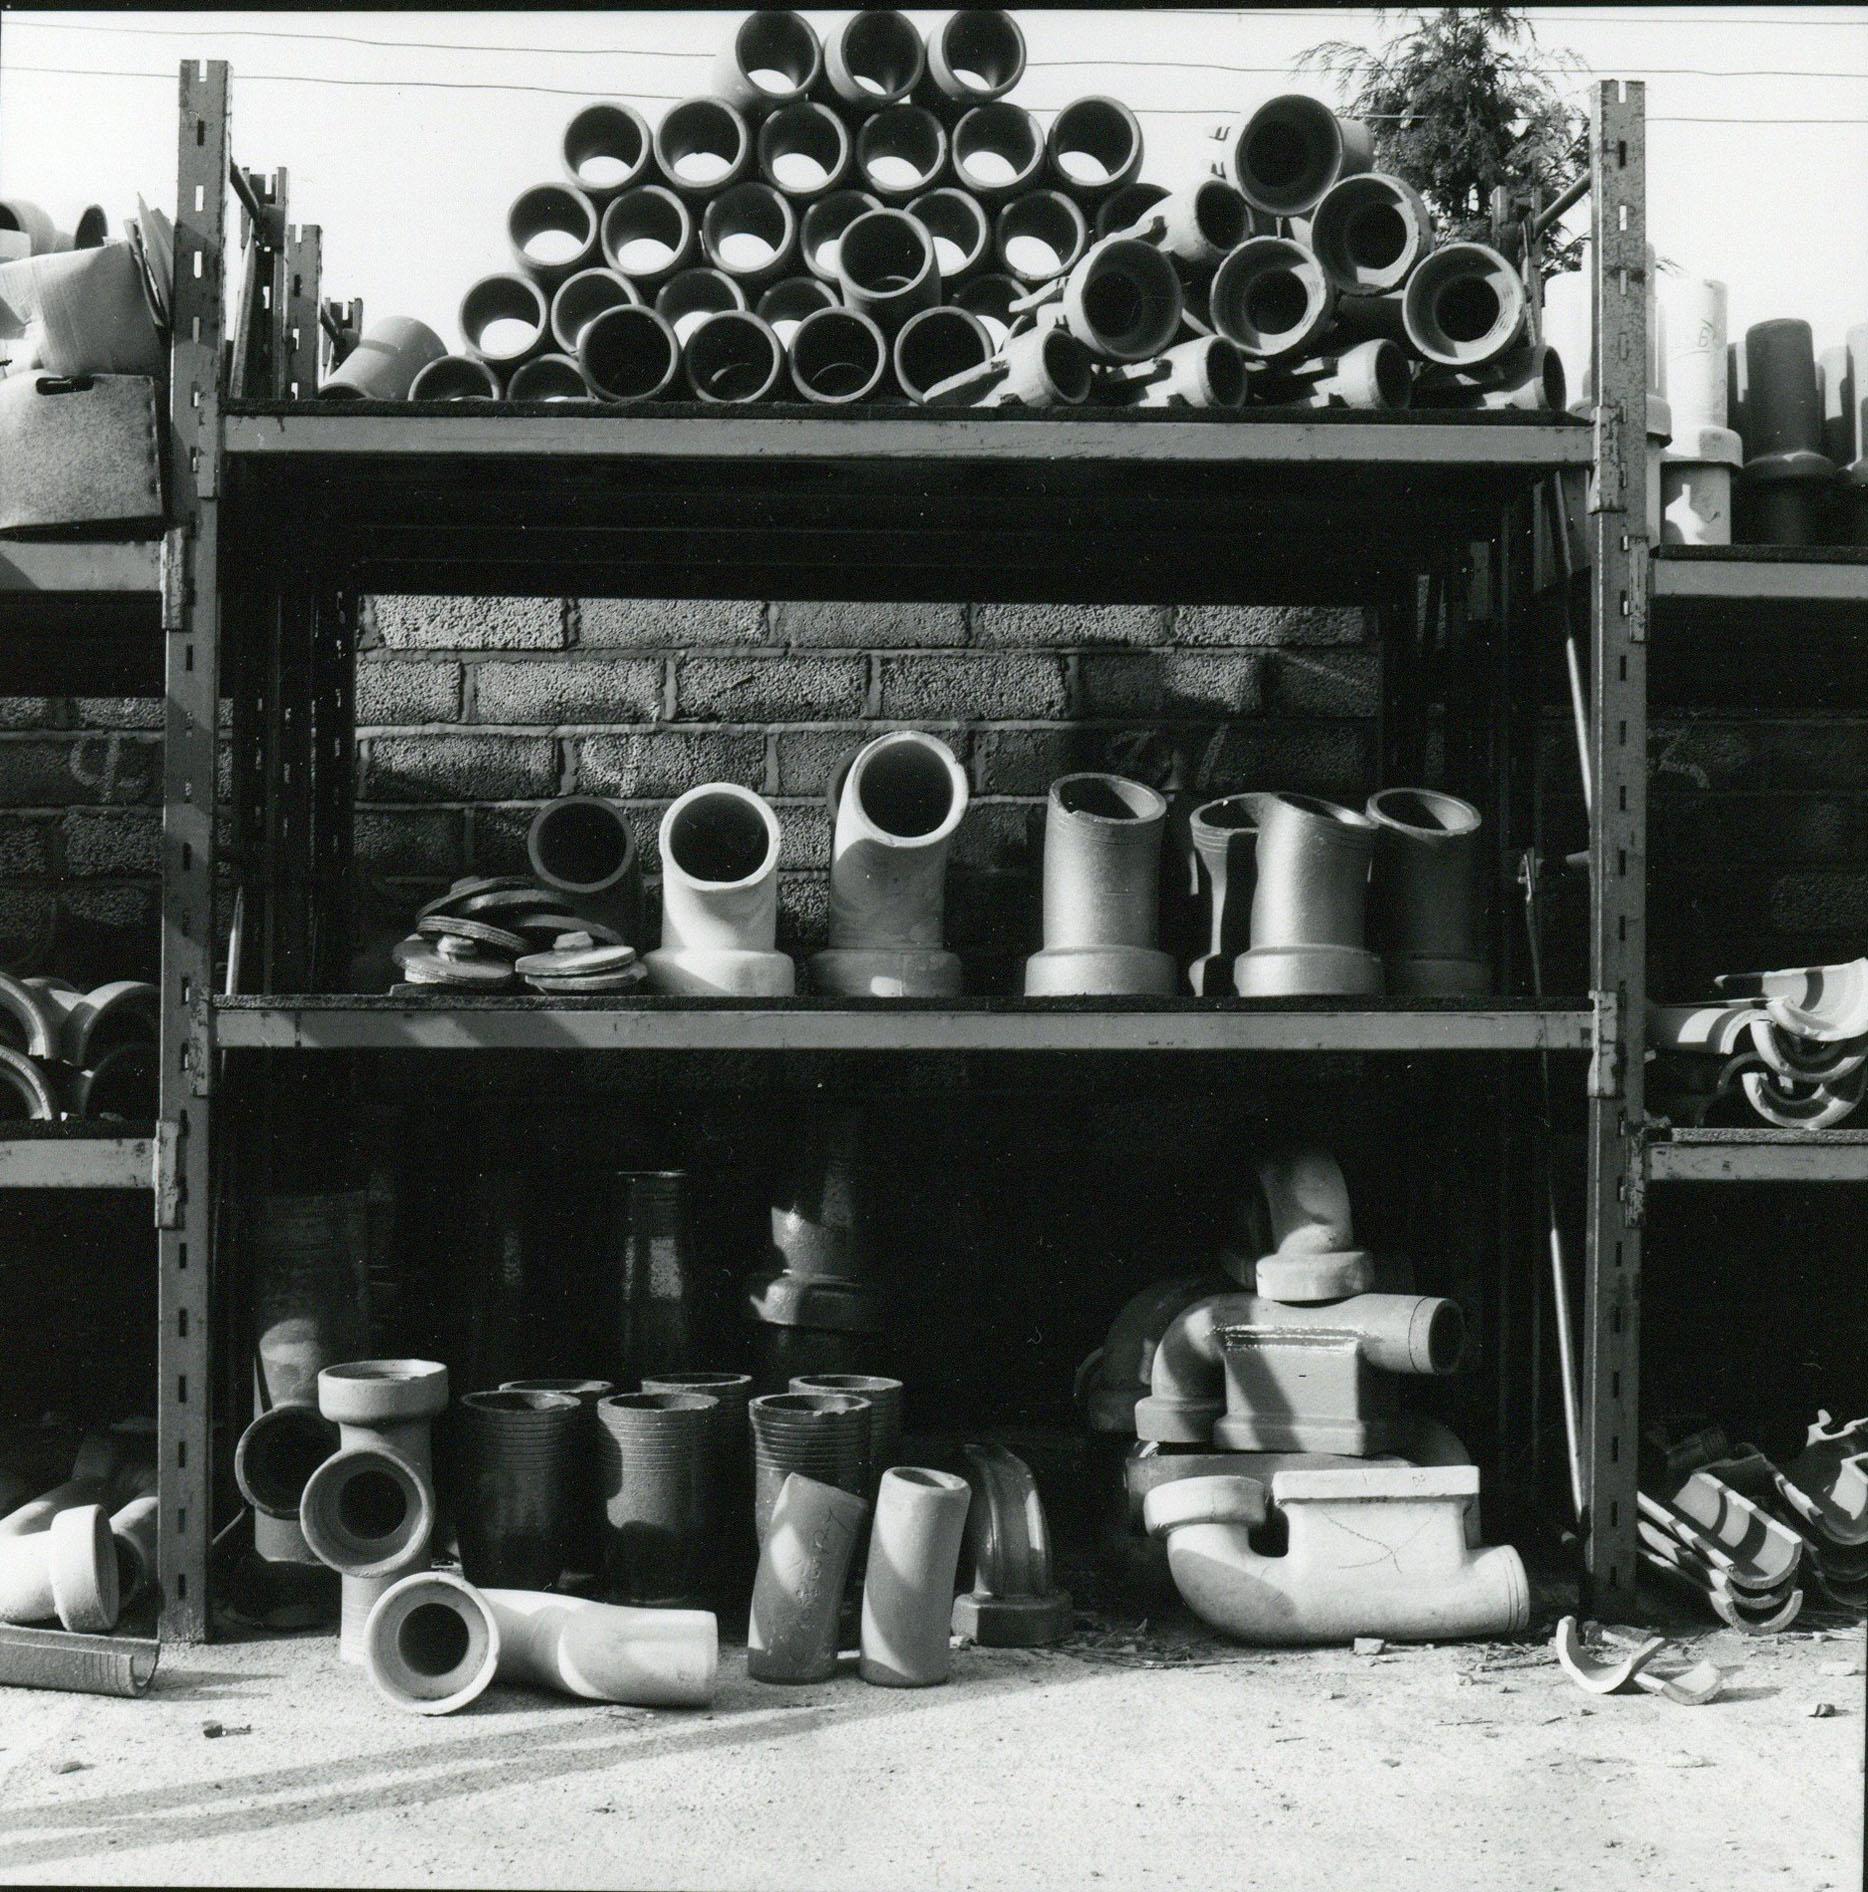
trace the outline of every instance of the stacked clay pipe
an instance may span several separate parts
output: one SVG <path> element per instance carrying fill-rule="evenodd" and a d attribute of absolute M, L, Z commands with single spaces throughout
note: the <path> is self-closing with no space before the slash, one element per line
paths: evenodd
<path fill-rule="evenodd" d="M 0 973 L 0 1114 L 16 1119 L 154 1121 L 158 1106 L 158 1007 L 156 987 L 143 981 L 114 981 L 83 993 L 63 979 L 43 975 L 21 980 Z"/>
<path fill-rule="evenodd" d="M 1086 403 L 1230 411 L 1244 404 L 1385 409 L 1422 405 L 1562 411 L 1562 365 L 1530 333 L 1529 299 L 1517 267 L 1483 244 L 1437 245 L 1431 212 L 1405 181 L 1374 171 L 1370 130 L 1306 96 L 1285 93 L 1217 129 L 1201 172 L 1165 184 L 1143 180 L 1143 135 L 1133 110 L 1112 96 L 1080 97 L 1042 124 L 1012 97 L 1025 71 L 1024 38 L 1012 14 L 985 8 L 953 12 L 926 38 L 903 12 L 846 13 L 825 39 L 798 12 L 766 9 L 737 20 L 716 58 L 713 92 L 672 104 L 654 127 L 623 101 L 592 101 L 566 124 L 558 175 L 519 194 L 506 220 L 512 265 L 473 283 L 460 303 L 461 352 L 446 355 L 422 323 L 381 324 L 323 388 L 330 396 L 453 401 L 690 401 L 705 409 L 776 401 L 1049 407 Z"/>

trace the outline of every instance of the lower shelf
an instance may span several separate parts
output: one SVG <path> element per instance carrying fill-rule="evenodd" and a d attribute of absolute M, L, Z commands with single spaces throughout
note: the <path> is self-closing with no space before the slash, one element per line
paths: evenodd
<path fill-rule="evenodd" d="M 1868 1183 L 1868 1129 L 1814 1133 L 1762 1128 L 1721 1130 L 1678 1130 L 1649 1143 L 1646 1154 L 1650 1181 L 1827 1182 Z"/>
<path fill-rule="evenodd" d="M 107 1132 L 94 1123 L 70 1124 L 8 1124 L 0 1138 L 0 1188 L 147 1189 L 153 1185 L 155 1140 L 153 1125 L 124 1125 Z"/>

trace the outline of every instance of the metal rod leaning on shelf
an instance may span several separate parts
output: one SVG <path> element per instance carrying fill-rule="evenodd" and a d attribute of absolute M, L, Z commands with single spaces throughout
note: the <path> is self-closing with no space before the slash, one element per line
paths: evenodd
<path fill-rule="evenodd" d="M 1642 1158 L 1642 1052 L 1645 955 L 1646 642 L 1648 575 L 1646 531 L 1645 87 L 1635 81 L 1603 81 L 1595 89 L 1591 142 L 1596 419 L 1593 536 L 1593 819 L 1591 825 L 1591 984 L 1596 1013 L 1596 1045 L 1589 1078 L 1588 1228 L 1584 1334 L 1585 1579 L 1588 1608 L 1601 1619 L 1629 1619 L 1637 1608 L 1637 1480 Z"/>

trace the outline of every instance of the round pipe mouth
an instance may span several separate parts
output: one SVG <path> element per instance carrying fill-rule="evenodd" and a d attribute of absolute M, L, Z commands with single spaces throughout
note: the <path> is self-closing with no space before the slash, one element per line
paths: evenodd
<path fill-rule="evenodd" d="M 958 121 L 951 139 L 953 166 L 960 185 L 986 203 L 998 202 L 1029 190 L 1038 183 L 1045 161 L 1045 138 L 1034 117 L 1023 107 L 1001 100 L 972 108 Z"/>
<path fill-rule="evenodd" d="M 995 223 L 996 248 L 1001 265 L 1019 282 L 1034 286 L 1070 271 L 1083 256 L 1089 241 L 1087 222 L 1078 206 L 1059 191 L 1040 188 L 1013 199 L 999 211 Z"/>
<path fill-rule="evenodd" d="M 653 142 L 649 127 L 639 112 L 619 101 L 601 101 L 583 108 L 567 122 L 562 145 L 563 160 L 571 182 L 595 202 L 604 203 L 641 180 L 653 161 Z"/>
<path fill-rule="evenodd" d="M 544 293 L 536 282 L 523 275 L 497 274 L 482 278 L 468 289 L 460 305 L 459 323 L 469 355 L 497 367 L 512 367 L 539 350 L 549 336 L 549 313 Z"/>
<path fill-rule="evenodd" d="M 636 864 L 636 846 L 624 814 L 616 804 L 598 797 L 578 796 L 558 799 L 540 810 L 533 819 L 527 837 L 528 860 L 534 874 L 548 886 L 583 897 L 603 893 L 626 879 Z"/>
<path fill-rule="evenodd" d="M 1053 120 L 1045 143 L 1049 167 L 1064 189 L 1096 197 L 1132 182 L 1141 165 L 1143 146 L 1142 130 L 1133 112 L 1119 100 L 1105 96 L 1086 96 L 1065 106 Z"/>
<path fill-rule="evenodd" d="M 785 196 L 769 184 L 750 180 L 727 189 L 709 203 L 702 220 L 702 246 L 709 263 L 723 274 L 740 282 L 767 282 L 786 271 L 792 262 L 797 235 L 795 214 Z"/>
<path fill-rule="evenodd" d="M 408 398 L 412 401 L 498 400 L 501 392 L 499 379 L 487 363 L 471 356 L 447 355 L 424 367 L 414 379 Z"/>
<path fill-rule="evenodd" d="M 1557 413 L 1567 412 L 1568 400 L 1567 374 L 1560 354 L 1556 349 L 1540 344 L 1537 353 L 1536 368 L 1541 384 L 1541 401 L 1544 412 Z"/>
<path fill-rule="evenodd" d="M 1326 274 L 1342 293 L 1350 295 L 1385 293 L 1400 287 L 1434 241 L 1431 221 L 1419 196 L 1404 181 L 1382 173 L 1362 173 L 1338 180 L 1318 202 L 1311 221 L 1310 244 Z"/>
<path fill-rule="evenodd" d="M 1184 345 L 1195 363 L 1207 403 L 1215 408 L 1237 408 L 1244 404 L 1248 389 L 1248 380 L 1243 356 L 1235 344 L 1220 336 L 1202 337 Z"/>
<path fill-rule="evenodd" d="M 1429 362 L 1452 367 L 1481 367 L 1510 348 L 1523 326 L 1526 302 L 1523 284 L 1512 264 L 1487 245 L 1457 242 L 1435 251 L 1418 264 L 1403 293 L 1403 321 L 1409 341 Z"/>
<path fill-rule="evenodd" d="M 856 137 L 855 163 L 864 185 L 885 201 L 904 202 L 933 188 L 946 168 L 949 153 L 946 129 L 931 112 L 913 105 L 899 104 L 886 107 L 864 121 Z"/>
<path fill-rule="evenodd" d="M 824 45 L 825 72 L 830 88 L 839 99 L 860 109 L 875 110 L 906 99 L 922 81 L 926 71 L 926 48 L 920 33 L 911 20 L 899 10 L 879 9 L 859 12 L 846 18 Z"/>
<path fill-rule="evenodd" d="M 1295 216 L 1311 210 L 1340 175 L 1345 157 L 1342 123 L 1321 101 L 1291 93 L 1271 99 L 1254 111 L 1235 145 L 1236 183 L 1255 208 L 1276 216 Z"/>
<path fill-rule="evenodd" d="M 771 109 L 803 98 L 817 83 L 823 72 L 823 52 L 816 32 L 800 14 L 791 10 L 761 9 L 748 14 L 738 26 L 726 54 L 743 87 L 756 99 L 761 109 Z"/>
<path fill-rule="evenodd" d="M 660 837 L 661 858 L 695 886 L 722 890 L 755 886 L 776 870 L 781 839 L 777 817 L 761 796 L 736 784 L 717 783 L 698 786 L 678 798 L 664 814 Z"/>
<path fill-rule="evenodd" d="M 1059 811 L 1079 820 L 1116 826 L 1132 826 L 1163 822 L 1169 805 L 1161 794 L 1144 784 L 1110 774 L 1087 772 L 1061 777 L 1051 785 L 1050 800 Z"/>
<path fill-rule="evenodd" d="M 1427 841 L 1447 840 L 1475 833 L 1483 822 L 1479 810 L 1470 803 L 1440 791 L 1402 787 L 1375 792 L 1367 804 L 1367 815 L 1378 823 Z"/>
<path fill-rule="evenodd" d="M 559 1379 L 546 1378 L 505 1381 L 499 1391 L 541 1392 L 565 1394 L 581 1401 L 593 1401 L 610 1395 L 615 1389 L 612 1381 L 600 1379 Z"/>
<path fill-rule="evenodd" d="M 564 280 L 552 300 L 550 312 L 551 333 L 561 353 L 574 355 L 584 330 L 595 317 L 610 308 L 640 303 L 640 297 L 629 280 L 613 268 L 598 267 L 581 271 Z"/>
<path fill-rule="evenodd" d="M 1375 400 L 1384 409 L 1399 410 L 1411 407 L 1413 395 L 1413 371 L 1405 352 L 1398 343 L 1389 338 L 1376 338 L 1369 353 Z M 1561 362 L 1557 366 L 1558 383 L 1561 388 Z"/>
<path fill-rule="evenodd" d="M 1094 379 L 1094 360 L 1088 348 L 1077 338 L 1060 329 L 1053 328 L 1043 333 L 1039 343 L 1039 357 L 1045 375 L 1060 400 L 1069 404 L 1078 404 L 1088 398 Z"/>
<path fill-rule="evenodd" d="M 643 292 L 653 290 L 686 265 L 694 250 L 695 232 L 691 214 L 682 199 L 662 185 L 630 186 L 613 199 L 605 211 L 601 229 L 603 254 L 611 267 Z"/>
<path fill-rule="evenodd" d="M 923 225 L 904 211 L 884 208 L 863 213 L 842 231 L 837 270 L 847 289 L 869 299 L 889 299 L 911 296 L 929 281 L 938 282 L 938 263 L 933 240 Z"/>
<path fill-rule="evenodd" d="M 667 281 L 656 294 L 654 310 L 669 323 L 684 348 L 699 324 L 717 314 L 747 311 L 744 291 L 735 279 L 710 266 L 698 266 L 681 271 Z"/>
<path fill-rule="evenodd" d="M 908 213 L 922 223 L 934 241 L 937 263 L 944 286 L 953 286 L 983 267 L 991 252 L 992 234 L 990 223 L 978 200 L 964 190 L 949 186 L 931 191 L 909 202 Z"/>
<path fill-rule="evenodd" d="M 846 188 L 830 191 L 804 211 L 800 224 L 800 249 L 802 261 L 813 276 L 831 283 L 837 282 L 841 239 L 848 226 L 860 216 L 881 207 L 880 200 L 869 192 Z"/>
<path fill-rule="evenodd" d="M 157 1047 L 144 1043 L 119 1043 L 106 1050 L 76 1076 L 70 1086 L 71 1116 L 93 1120 L 113 1118 L 125 1121 L 151 1121 L 156 1113 L 158 1096 Z"/>
<path fill-rule="evenodd" d="M 771 398 L 782 378 L 786 351 L 769 324 L 742 308 L 708 316 L 696 326 L 684 342 L 683 364 L 691 390 L 700 400 L 717 404 L 739 404 Z"/>
<path fill-rule="evenodd" d="M 40 1067 L 22 1054 L 7 1048 L 0 1048 L 0 1118 L 12 1120 L 53 1121 L 59 1115 L 58 1107 L 48 1081 Z"/>
<path fill-rule="evenodd" d="M 923 847 L 951 836 L 965 814 L 969 796 L 965 775 L 947 744 L 920 731 L 895 731 L 874 740 L 855 754 L 842 781 L 833 785 L 832 807 L 846 794 L 852 794 L 878 840 L 886 844 Z M 825 1390 L 865 1391 L 864 1387 L 850 1386 Z"/>
<path fill-rule="evenodd" d="M 1418 1371 L 1446 1376 L 1457 1369 L 1465 1352 L 1465 1322 L 1462 1310 L 1455 1301 L 1435 1298 L 1424 1302 L 1416 1310 L 1409 1337 L 1410 1355 Z"/>
<path fill-rule="evenodd" d="M 1098 238 L 1120 233 L 1131 228 L 1172 195 L 1166 187 L 1136 179 L 1119 187 L 1101 201 L 1096 211 L 1093 229 Z"/>
<path fill-rule="evenodd" d="M 962 309 L 947 304 L 919 312 L 907 321 L 894 339 L 893 362 L 896 379 L 903 392 L 916 401 L 924 401 L 932 388 L 991 359 L 994 349 L 992 339 L 982 322 Z"/>
<path fill-rule="evenodd" d="M 599 1416 L 622 1415 L 641 1412 L 690 1412 L 713 1413 L 720 1402 L 710 1394 L 696 1388 L 691 1390 L 648 1390 L 610 1395 L 598 1401 Z"/>
<path fill-rule="evenodd" d="M 99 247 L 108 240 L 108 217 L 103 207 L 93 204 L 81 209 L 74 224 L 71 237 L 71 246 L 74 252 Z"/>
<path fill-rule="evenodd" d="M 1071 308 L 1073 331 L 1079 318 L 1086 332 L 1080 336 L 1101 354 L 1128 363 L 1148 359 L 1170 346 L 1180 326 L 1182 302 L 1178 276 L 1166 254 L 1148 243 L 1121 236 L 1103 239 L 1087 256 L 1067 286 L 1066 299 Z"/>
<path fill-rule="evenodd" d="M 854 159 L 850 136 L 842 121 L 822 104 L 800 100 L 779 108 L 761 124 L 757 137 L 757 157 L 761 177 L 770 186 L 793 200 L 813 200 L 842 184 Z"/>
<path fill-rule="evenodd" d="M 1281 806 L 1329 825 L 1347 830 L 1372 833 L 1376 825 L 1372 819 L 1363 813 L 1318 797 L 1290 791 L 1263 791 L 1242 799 L 1254 800 L 1260 810 L 1260 822 L 1262 826 L 1265 813 L 1271 805 Z"/>
<path fill-rule="evenodd" d="M 645 1377 L 643 1391 L 685 1391 L 703 1393 L 737 1392 L 748 1391 L 752 1385 L 752 1375 L 743 1373 L 717 1373 L 702 1371 L 678 1371 Z"/>
<path fill-rule="evenodd" d="M 364 1663 L 375 1687 L 392 1704 L 410 1712 L 433 1715 L 452 1713 L 475 1700 L 494 1678 L 501 1652 L 497 1622 L 485 1600 L 465 1581 L 445 1572 L 410 1575 L 391 1587 L 373 1604 L 364 1628 Z"/>
<path fill-rule="evenodd" d="M 517 265 L 541 284 L 553 285 L 586 266 L 598 247 L 598 215 L 592 200 L 582 191 L 566 184 L 550 183 L 532 186 L 513 201 L 508 218 L 508 232 Z"/>
<path fill-rule="evenodd" d="M 861 312 L 832 305 L 805 316 L 791 336 L 788 350 L 793 382 L 807 399 L 826 404 L 841 404 L 867 399 L 878 391 L 889 367 L 889 346 L 879 327 Z"/>
<path fill-rule="evenodd" d="M 653 145 L 657 168 L 670 186 L 680 193 L 708 195 L 740 177 L 753 155 L 747 122 L 736 108 L 715 98 L 689 99 L 671 107 L 654 133 Z"/>
<path fill-rule="evenodd" d="M 759 1420 L 774 1420 L 783 1425 L 795 1425 L 809 1416 L 867 1413 L 871 1403 L 868 1399 L 851 1393 L 810 1393 L 787 1392 L 756 1396 L 749 1403 L 749 1411 Z"/>
<path fill-rule="evenodd" d="M 1014 318 L 1011 304 L 1025 293 L 1023 286 L 1003 272 L 989 272 L 974 276 L 957 288 L 952 303 L 977 317 L 987 329 L 996 350 L 1002 346 L 1010 332 Z"/>
<path fill-rule="evenodd" d="M 794 276 L 773 284 L 762 293 L 754 312 L 771 326 L 788 348 L 791 338 L 805 319 L 812 314 L 838 307 L 836 295 L 830 285 L 813 276 Z"/>
<path fill-rule="evenodd" d="M 1252 210 L 1240 191 L 1220 179 L 1209 178 L 1198 182 L 1190 195 L 1190 212 L 1194 226 L 1202 240 L 1215 251 L 1231 251 L 1253 235 Z"/>
<path fill-rule="evenodd" d="M 591 398 L 591 391 L 577 362 L 561 352 L 533 357 L 514 371 L 508 382 L 506 396 L 509 401 L 544 401 L 587 400 Z"/>
<path fill-rule="evenodd" d="M 652 399 L 666 391 L 675 379 L 680 363 L 680 344 L 673 328 L 665 318 L 647 307 L 622 305 L 602 313 L 586 327 L 579 344 L 578 357 L 588 382 L 601 399 L 621 403 Z"/>
<path fill-rule="evenodd" d="M 428 1485 L 401 1457 L 386 1450 L 368 1446 L 347 1448 L 328 1457 L 307 1479 L 301 1498 L 300 1523 L 308 1545 L 320 1560 L 347 1576 L 387 1576 L 407 1568 L 414 1559 L 425 1554 L 434 1523 L 434 1498 Z"/>
<path fill-rule="evenodd" d="M 936 90 L 954 105 L 974 106 L 994 101 L 1013 89 L 1023 75 L 1026 62 L 1025 38 L 1012 15 L 1000 9 L 960 9 L 950 14 L 927 44 L 928 74 Z"/>
<path fill-rule="evenodd" d="M 1209 289 L 1209 310 L 1213 328 L 1255 359 L 1278 360 L 1307 351 L 1319 338 L 1333 306 L 1332 292 L 1318 262 L 1305 247 L 1283 237 L 1256 237 L 1235 248 L 1220 264 Z"/>
<path fill-rule="evenodd" d="M 338 1429 L 309 1402 L 292 1402 L 275 1406 L 255 1418 L 243 1431 L 235 1447 L 234 1474 L 239 1491 L 255 1509 L 270 1517 L 298 1519 L 305 1487 L 316 1470 L 338 1450 Z"/>
<path fill-rule="evenodd" d="M 1235 795 L 1210 801 L 1195 809 L 1190 818 L 1190 826 L 1196 837 L 1203 831 L 1216 837 L 1241 832 L 1256 833 L 1258 822 L 1256 807 L 1249 797 Z"/>
<path fill-rule="evenodd" d="M 458 1401 L 458 1414 L 463 1418 L 489 1421 L 496 1428 L 523 1415 L 533 1416 L 573 1414 L 581 1409 L 580 1402 L 568 1393 L 540 1388 L 508 1385 L 497 1389 L 466 1394 Z"/>

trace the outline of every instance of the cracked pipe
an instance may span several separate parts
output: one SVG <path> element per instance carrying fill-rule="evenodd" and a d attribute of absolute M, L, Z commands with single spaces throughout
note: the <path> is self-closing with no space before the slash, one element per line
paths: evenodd
<path fill-rule="evenodd" d="M 777 869 L 781 838 L 777 816 L 761 796 L 735 783 L 708 783 L 687 791 L 668 808 L 660 826 L 659 849 L 663 867 L 662 945 L 644 956 L 650 982 L 657 991 L 689 995 L 792 996 L 797 984 L 792 959 L 774 949 L 777 911 Z"/>

